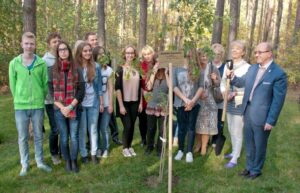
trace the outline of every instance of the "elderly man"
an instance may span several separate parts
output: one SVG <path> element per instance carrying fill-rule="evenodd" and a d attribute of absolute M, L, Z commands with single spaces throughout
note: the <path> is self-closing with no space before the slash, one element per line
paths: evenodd
<path fill-rule="evenodd" d="M 231 84 L 238 87 L 245 87 L 245 92 L 242 107 L 244 118 L 245 127 L 244 133 L 244 137 L 246 152 L 246 169 L 239 174 L 249 179 L 254 179 L 260 176 L 265 161 L 267 144 L 270 133 L 277 121 L 285 99 L 287 88 L 287 77 L 285 72 L 273 61 L 272 46 L 267 42 L 261 42 L 256 48 L 254 53 L 256 58 L 257 64 L 251 66 L 246 74 L 241 77 L 234 76 L 232 71 L 227 70 L 226 74 L 232 77 Z"/>

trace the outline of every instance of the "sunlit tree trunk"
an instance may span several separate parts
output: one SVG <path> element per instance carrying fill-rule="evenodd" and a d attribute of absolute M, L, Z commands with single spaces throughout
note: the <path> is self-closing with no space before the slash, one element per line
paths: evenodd
<path fill-rule="evenodd" d="M 232 41 L 236 39 L 238 30 L 239 16 L 239 0 L 230 0 L 230 18 L 231 20 L 229 28 L 228 39 L 228 52 L 227 56 L 230 57 L 231 53 L 230 52 L 230 45 Z"/>
<path fill-rule="evenodd" d="M 263 40 L 261 41 L 268 41 L 270 33 L 269 35 L 269 33 L 271 30 L 271 24 L 273 15 L 274 7 L 273 1 L 272 0 L 269 4 L 269 7 L 267 11 L 267 16 L 266 18 L 264 31 L 263 36 Z"/>
<path fill-rule="evenodd" d="M 289 30 L 291 23 L 292 7 L 292 0 L 289 1 L 288 13 L 286 26 L 285 41 L 285 48 L 289 48 L 288 47 L 290 43 L 290 38 L 291 40 L 290 35 L 288 28 Z"/>
<path fill-rule="evenodd" d="M 295 22 L 294 26 L 293 39 L 293 44 L 296 44 L 298 40 L 298 37 L 296 37 L 300 34 L 298 34 L 300 27 L 300 0 L 298 0 L 297 3 L 297 9 Z"/>
<path fill-rule="evenodd" d="M 247 60 L 250 61 L 252 50 L 254 35 L 255 28 L 256 22 L 256 17 L 258 4 L 258 0 L 255 0 L 254 8 L 253 9 L 252 13 L 251 26 L 250 35 L 248 48 L 247 55 Z"/>
<path fill-rule="evenodd" d="M 217 0 L 216 6 L 215 17 L 213 28 L 212 41 L 211 43 L 213 44 L 216 43 L 220 43 L 221 45 L 222 37 L 223 23 L 224 7 L 225 1 L 223 0 Z"/>
<path fill-rule="evenodd" d="M 279 37 L 280 33 L 280 28 L 282 16 L 283 6 L 283 0 L 278 0 L 278 4 L 276 24 L 275 32 L 274 43 L 274 50 L 276 50 L 277 51 L 279 47 L 279 41 L 280 41 Z M 275 52 L 275 55 L 277 55 L 277 52 Z"/>
<path fill-rule="evenodd" d="M 105 48 L 106 46 L 106 42 L 105 25 L 105 0 L 98 0 L 98 37 L 99 45 Z"/>
<path fill-rule="evenodd" d="M 24 32 L 31 32 L 35 34 L 36 34 L 36 0 L 24 0 L 23 5 L 23 22 Z"/>
<path fill-rule="evenodd" d="M 75 8 L 76 12 L 75 17 L 75 27 L 74 25 L 75 31 L 75 36 L 77 40 L 82 38 L 80 37 L 81 31 L 81 12 L 82 0 L 76 0 Z"/>
<path fill-rule="evenodd" d="M 146 45 L 147 31 L 147 10 L 148 0 L 140 0 L 140 15 L 139 32 L 139 39 L 138 48 L 140 49 Z"/>

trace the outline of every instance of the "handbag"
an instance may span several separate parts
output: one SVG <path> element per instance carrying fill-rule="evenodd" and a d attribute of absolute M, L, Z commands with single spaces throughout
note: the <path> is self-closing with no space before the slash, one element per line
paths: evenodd
<path fill-rule="evenodd" d="M 214 99 L 216 103 L 220 103 L 223 102 L 223 97 L 222 93 L 220 89 L 220 86 L 212 86 L 212 94 Z M 210 75 L 212 72 L 212 67 L 213 69 L 212 63 L 210 63 Z"/>

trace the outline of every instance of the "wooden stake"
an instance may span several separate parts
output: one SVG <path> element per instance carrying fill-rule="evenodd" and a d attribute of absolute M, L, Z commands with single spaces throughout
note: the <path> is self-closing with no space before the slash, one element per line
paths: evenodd
<path fill-rule="evenodd" d="M 172 67 L 172 63 L 169 63 L 169 91 L 168 95 L 169 99 L 168 101 L 169 107 L 169 139 L 168 158 L 168 193 L 172 193 L 172 155 L 172 150 L 173 132 L 173 76 L 172 71 L 173 73 Z"/>

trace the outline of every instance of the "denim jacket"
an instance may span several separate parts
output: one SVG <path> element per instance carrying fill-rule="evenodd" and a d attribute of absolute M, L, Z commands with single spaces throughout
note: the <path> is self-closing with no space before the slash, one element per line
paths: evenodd
<path fill-rule="evenodd" d="M 102 83 L 101 68 L 99 64 L 97 62 L 96 64 L 96 75 L 93 81 L 93 87 L 96 95 L 94 99 L 94 103 L 93 105 L 94 107 L 98 107 L 99 109 L 100 103 L 100 99 L 98 98 L 103 95 L 102 88 Z"/>

